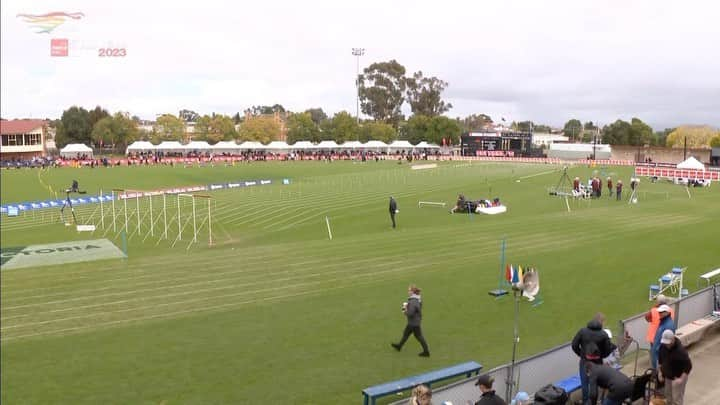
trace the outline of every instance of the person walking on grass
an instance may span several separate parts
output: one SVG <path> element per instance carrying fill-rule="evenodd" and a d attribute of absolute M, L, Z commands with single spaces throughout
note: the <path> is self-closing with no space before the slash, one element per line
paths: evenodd
<path fill-rule="evenodd" d="M 429 357 L 430 354 L 427 343 L 422 333 L 421 327 L 422 311 L 421 289 L 411 284 L 408 289 L 408 300 L 403 305 L 402 310 L 408 320 L 400 342 L 396 343 L 391 343 L 391 345 L 395 350 L 399 351 L 412 333 L 422 346 L 423 351 L 418 355 L 422 357 Z"/>
<path fill-rule="evenodd" d="M 397 212 L 398 214 L 397 204 L 396 200 L 391 196 L 390 195 L 389 206 L 389 212 L 392 223 L 392 227 L 396 229 L 396 225 L 395 216 Z"/>

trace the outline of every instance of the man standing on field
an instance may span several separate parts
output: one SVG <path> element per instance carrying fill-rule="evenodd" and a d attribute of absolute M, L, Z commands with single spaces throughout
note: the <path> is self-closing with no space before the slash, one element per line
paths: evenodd
<path fill-rule="evenodd" d="M 392 223 L 392 227 L 396 229 L 395 215 L 398 211 L 397 206 L 397 204 L 395 200 L 392 196 L 390 196 L 389 205 L 389 212 Z"/>

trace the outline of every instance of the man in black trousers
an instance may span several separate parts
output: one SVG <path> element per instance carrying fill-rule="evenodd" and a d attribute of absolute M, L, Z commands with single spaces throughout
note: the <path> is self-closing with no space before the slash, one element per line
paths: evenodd
<path fill-rule="evenodd" d="M 398 211 L 397 206 L 397 204 L 395 200 L 392 196 L 390 196 L 389 207 L 390 218 L 391 218 L 393 228 L 396 228 L 395 215 Z"/>
<path fill-rule="evenodd" d="M 391 343 L 391 346 L 398 351 L 399 351 L 412 333 L 422 346 L 423 351 L 418 355 L 422 357 L 429 357 L 430 353 L 426 342 L 423 336 L 421 328 L 422 312 L 422 304 L 420 295 L 421 289 L 411 284 L 408 289 L 408 293 L 409 297 L 406 303 L 403 303 L 403 307 L 402 309 L 407 318 L 407 324 L 404 330 L 400 343 Z"/>

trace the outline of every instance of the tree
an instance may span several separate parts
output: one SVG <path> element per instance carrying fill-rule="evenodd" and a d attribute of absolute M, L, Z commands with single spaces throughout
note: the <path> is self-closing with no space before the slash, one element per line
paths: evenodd
<path fill-rule="evenodd" d="M 179 111 L 178 118 L 184 121 L 185 122 L 196 122 L 200 117 L 200 115 L 194 111 L 186 109 L 183 109 Z"/>
<path fill-rule="evenodd" d="M 431 119 L 428 133 L 425 140 L 430 143 L 434 143 L 441 146 L 443 138 L 451 144 L 459 144 L 462 128 L 458 122 L 456 121 L 444 116 L 436 116 Z"/>
<path fill-rule="evenodd" d="M 236 125 L 241 123 L 243 119 L 242 118 L 239 113 L 238 111 L 233 117 L 233 121 Z"/>
<path fill-rule="evenodd" d="M 88 113 L 90 128 L 92 129 L 96 123 L 102 119 L 110 116 L 109 112 L 97 105 L 94 109 L 89 111 Z"/>
<path fill-rule="evenodd" d="M 516 130 L 524 132 L 531 132 L 534 128 L 534 123 L 531 121 L 521 121 L 516 123 Z"/>
<path fill-rule="evenodd" d="M 290 115 L 287 120 L 287 143 L 292 144 L 298 141 L 318 141 L 320 137 L 320 132 L 318 126 L 313 120 L 311 115 L 308 111 L 303 113 L 298 113 Z"/>
<path fill-rule="evenodd" d="M 367 122 L 360 129 L 359 140 L 362 142 L 366 142 L 370 140 L 379 140 L 388 143 L 392 142 L 396 137 L 397 133 L 395 128 L 392 125 L 381 122 Z"/>
<path fill-rule="evenodd" d="M 648 145 L 651 143 L 653 136 L 653 131 L 651 127 L 638 118 L 632 118 L 631 123 L 629 144 L 637 146 Z"/>
<path fill-rule="evenodd" d="M 711 140 L 720 135 L 720 131 L 718 129 L 708 126 L 680 126 L 670 133 L 667 138 L 666 144 L 670 147 L 684 147 L 686 140 L 688 148 L 706 148 L 710 147 Z"/>
<path fill-rule="evenodd" d="M 442 92 L 447 88 L 448 83 L 435 77 L 424 77 L 422 71 L 414 72 L 412 77 L 406 79 L 406 93 L 407 99 L 413 113 L 430 117 L 438 116 L 448 111 L 453 106 L 449 103 L 445 103 L 441 98 Z"/>
<path fill-rule="evenodd" d="M 89 112 L 81 107 L 73 106 L 64 111 L 56 128 L 56 144 L 59 149 L 70 143 L 77 143 L 90 144 L 92 140 L 91 134 L 92 128 L 90 121 Z"/>
<path fill-rule="evenodd" d="M 197 140 L 208 140 L 208 135 L 210 131 L 211 122 L 213 118 L 208 115 L 204 115 L 196 119 L 194 129 L 193 138 Z"/>
<path fill-rule="evenodd" d="M 405 73 L 407 69 L 395 60 L 387 62 L 374 63 L 364 69 L 363 74 L 358 76 L 359 92 L 362 112 L 378 121 L 391 124 L 396 127 L 403 118 L 401 107 L 404 101 L 404 94 L 406 87 Z"/>
<path fill-rule="evenodd" d="M 533 130 L 533 132 L 538 133 L 551 133 L 552 130 L 550 126 L 549 125 L 537 124 L 539 125 L 534 125 Z"/>
<path fill-rule="evenodd" d="M 576 140 L 581 138 L 583 131 L 583 125 L 579 120 L 575 119 L 571 119 L 565 123 L 563 131 L 565 135 L 569 137 L 571 141 L 572 140 Z"/>
<path fill-rule="evenodd" d="M 128 144 L 138 139 L 140 134 L 136 122 L 122 113 L 117 113 L 113 116 L 109 116 L 102 119 L 96 123 L 93 129 L 92 134 L 93 139 L 98 145 L 107 147 L 109 146 L 118 151 L 123 151 L 127 148 Z"/>
<path fill-rule="evenodd" d="M 321 122 L 326 120 L 329 118 L 328 117 L 324 111 L 320 108 L 310 108 L 305 111 L 305 112 L 310 114 L 312 120 L 316 125 L 320 125 Z"/>
<path fill-rule="evenodd" d="M 720 132 L 717 136 L 713 137 L 710 141 L 710 146 L 714 148 L 720 148 Z"/>
<path fill-rule="evenodd" d="M 158 118 L 153 128 L 158 141 L 163 141 L 167 140 L 172 141 L 182 141 L 185 136 L 185 124 L 181 119 L 171 114 L 164 114 Z"/>
<path fill-rule="evenodd" d="M 280 133 L 280 127 L 273 117 L 267 116 L 259 116 L 244 121 L 239 130 L 239 136 L 242 141 L 257 141 L 263 143 L 268 143 L 273 140 L 277 139 Z"/>
<path fill-rule="evenodd" d="M 408 119 L 404 128 L 404 138 L 413 144 L 417 144 L 428 139 L 431 123 L 431 118 L 427 116 L 419 114 L 415 114 Z"/>
<path fill-rule="evenodd" d="M 631 137 L 631 126 L 628 122 L 618 119 L 613 123 L 604 127 L 602 131 L 602 139 L 603 143 L 614 145 L 628 145 Z"/>
<path fill-rule="evenodd" d="M 210 143 L 216 143 L 222 140 L 231 140 L 236 138 L 237 134 L 233 120 L 228 116 L 221 114 L 216 114 L 210 119 L 206 140 Z"/>
<path fill-rule="evenodd" d="M 251 113 L 249 114 L 253 116 L 266 115 L 271 115 L 277 112 L 283 113 L 287 111 L 285 109 L 281 104 L 276 104 L 272 106 L 263 105 L 263 106 L 257 105 L 259 106 L 253 106 L 245 110 L 246 113 Z"/>
<path fill-rule="evenodd" d="M 338 143 L 342 143 L 349 140 L 355 140 L 359 138 L 359 127 L 356 118 L 346 111 L 342 111 L 335 114 L 331 120 L 326 120 L 331 124 L 325 127 L 330 131 L 321 133 L 321 138 L 324 140 L 329 140 L 331 139 Z"/>
<path fill-rule="evenodd" d="M 667 128 L 662 131 L 658 131 L 654 133 L 653 140 L 653 145 L 660 146 L 666 146 L 666 140 L 669 134 L 673 132 L 676 128 Z"/>
<path fill-rule="evenodd" d="M 463 132 L 474 132 L 482 130 L 487 128 L 493 124 L 491 117 L 485 114 L 473 114 L 461 120 L 461 124 Z M 457 121 L 460 121 L 459 117 Z"/>

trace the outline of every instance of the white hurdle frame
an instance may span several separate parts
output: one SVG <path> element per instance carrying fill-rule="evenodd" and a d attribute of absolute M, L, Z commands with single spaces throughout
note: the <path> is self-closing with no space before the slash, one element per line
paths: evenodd
<path fill-rule="evenodd" d="M 443 202 L 439 202 L 423 201 L 418 201 L 418 207 L 419 209 L 422 205 L 437 206 L 445 207 L 447 203 Z"/>

